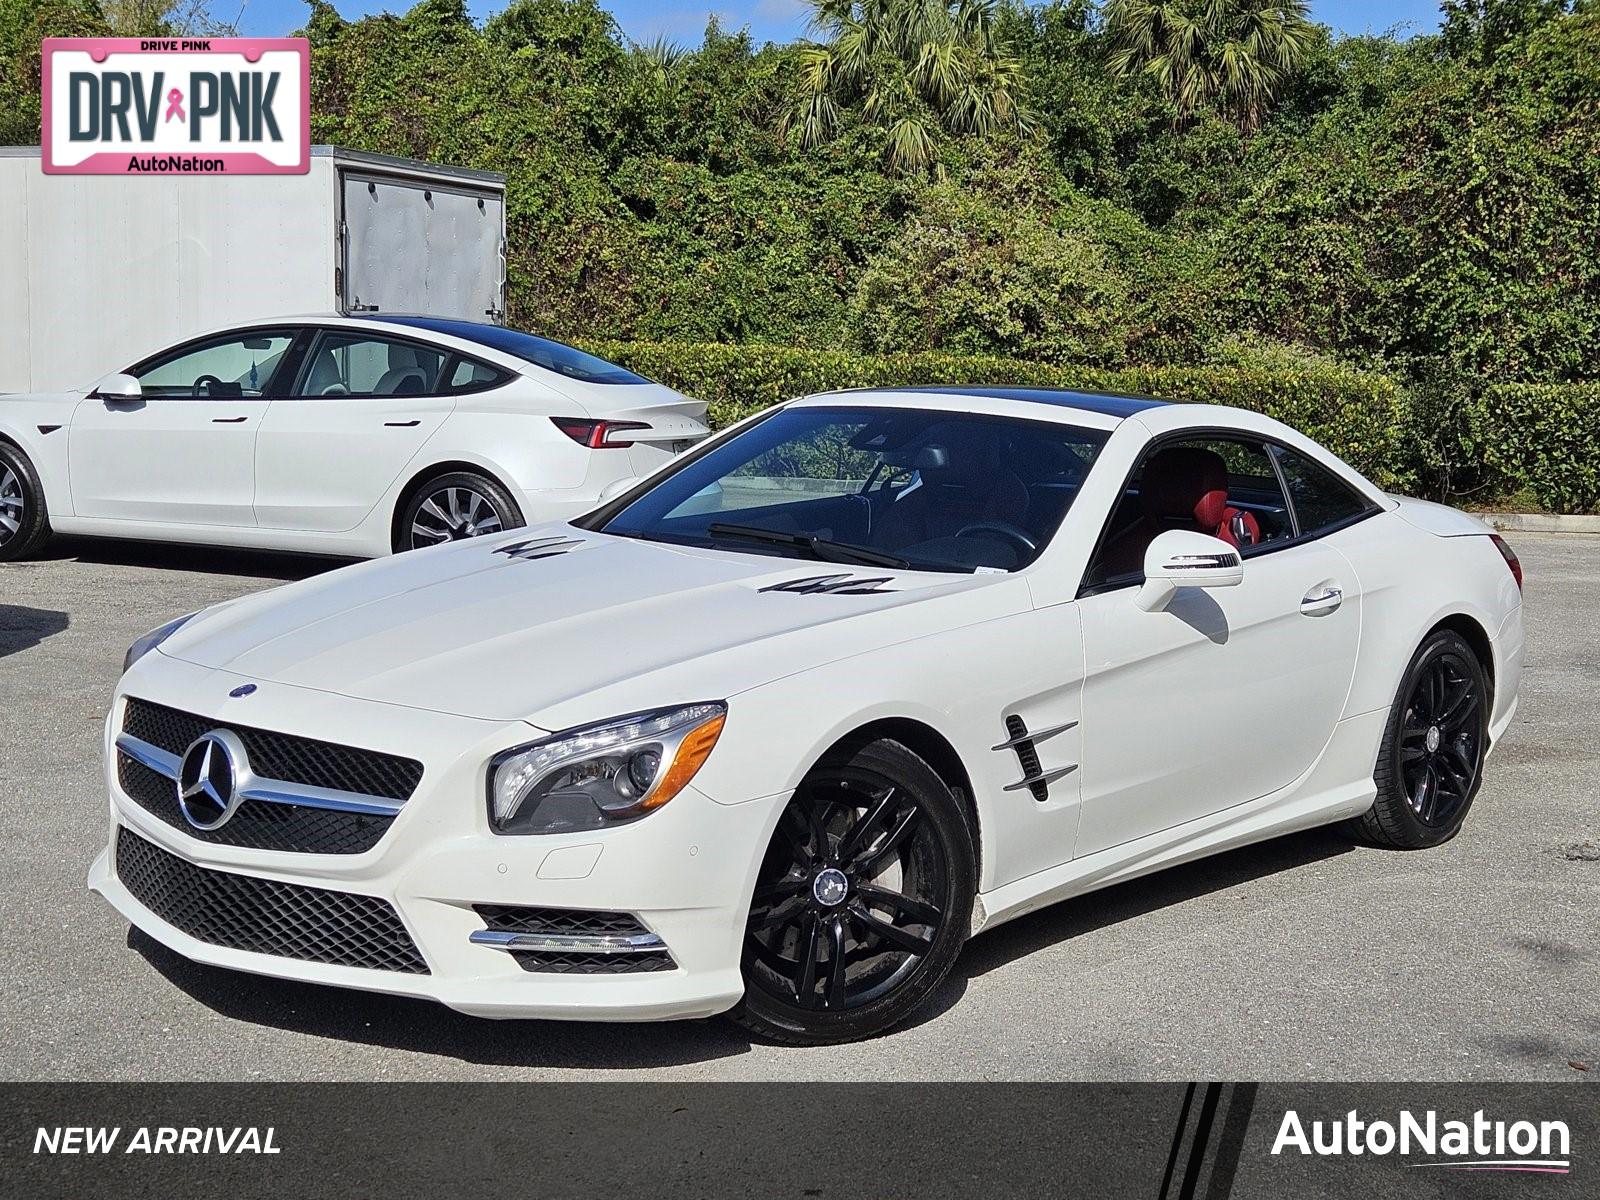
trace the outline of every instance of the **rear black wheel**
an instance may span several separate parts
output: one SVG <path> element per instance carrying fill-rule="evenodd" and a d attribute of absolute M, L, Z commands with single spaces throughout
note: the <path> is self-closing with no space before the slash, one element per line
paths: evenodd
<path fill-rule="evenodd" d="M 0 562 L 17 560 L 28 556 L 48 539 L 50 531 L 44 493 L 30 461 L 20 450 L 7 443 L 0 443 Z"/>
<path fill-rule="evenodd" d="M 1373 842 L 1397 848 L 1423 848 L 1440 844 L 1458 833 L 1480 785 L 1484 756 L 1487 749 L 1490 690 L 1484 666 L 1469 643 L 1454 631 L 1442 630 L 1431 635 L 1418 650 L 1406 672 L 1390 718 L 1374 775 L 1378 794 L 1370 810 L 1357 822 L 1360 832 Z"/>
<path fill-rule="evenodd" d="M 394 548 L 397 552 L 487 535 L 522 526 L 524 519 L 516 503 L 501 485 L 485 476 L 466 471 L 437 477 L 426 482 L 412 494 L 396 525 Z"/>
<path fill-rule="evenodd" d="M 803 1044 L 851 1041 L 883 1032 L 908 1017 L 947 975 L 968 933 L 975 883 L 973 839 L 961 804 L 927 763 L 898 742 L 879 739 L 828 760 L 812 771 L 787 805 L 759 872 L 746 932 L 743 965 L 747 994 L 731 1018 L 767 1038 Z"/>

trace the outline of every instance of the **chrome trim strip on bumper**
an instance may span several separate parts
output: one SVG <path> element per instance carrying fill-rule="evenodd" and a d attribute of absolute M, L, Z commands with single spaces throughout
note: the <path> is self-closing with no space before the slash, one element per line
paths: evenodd
<path fill-rule="evenodd" d="M 392 817 L 402 810 L 405 802 L 390 799 L 249 775 L 239 780 L 238 799 Z M 126 733 L 119 733 L 115 741 L 116 748 L 144 766 L 168 779 L 177 781 L 183 758 Z"/>
<path fill-rule="evenodd" d="M 581 935 L 575 934 L 541 934 L 488 930 L 478 930 L 470 934 L 469 941 L 473 944 L 506 951 L 530 951 L 552 953 L 633 954 L 666 951 L 665 942 L 654 933 Z"/>

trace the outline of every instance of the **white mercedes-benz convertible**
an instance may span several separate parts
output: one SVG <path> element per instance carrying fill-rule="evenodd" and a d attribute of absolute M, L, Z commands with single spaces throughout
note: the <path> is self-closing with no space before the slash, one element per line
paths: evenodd
<path fill-rule="evenodd" d="M 593 507 L 613 487 L 647 473 L 708 435 L 704 404 L 573 347 L 499 326 L 434 317 L 311 317 L 285 318 L 207 334 L 161 351 L 85 389 L 55 394 L 0 395 L 0 562 L 27 557 L 54 532 L 354 556 L 375 556 L 577 515 Z"/>
<path fill-rule="evenodd" d="M 1438 505 L 1388 496 L 1324 449 L 1272 419 L 1229 408 L 1036 389 L 931 388 L 816 395 L 780 406 L 719 435 L 585 517 L 357 565 L 177 619 L 134 645 L 106 727 L 109 843 L 89 882 L 139 929 L 194 960 L 262 974 L 425 997 L 481 1016 L 638 1019 L 730 1014 L 760 1035 L 803 1043 L 862 1038 L 905 1020 L 941 984 L 967 938 L 1055 901 L 1246 842 L 1335 821 L 1387 847 L 1431 847 L 1457 834 L 1516 706 L 1523 646 L 1520 567 L 1509 548 L 1476 519 Z"/>

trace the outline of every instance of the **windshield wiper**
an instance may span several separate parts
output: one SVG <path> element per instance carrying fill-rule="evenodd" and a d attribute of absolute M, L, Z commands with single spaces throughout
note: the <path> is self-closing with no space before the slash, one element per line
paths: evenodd
<path fill-rule="evenodd" d="M 724 523 L 712 523 L 706 532 L 714 539 L 737 539 L 789 546 L 807 550 L 820 561 L 860 564 L 910 570 L 911 565 L 908 561 L 889 554 L 867 548 L 801 533 L 794 533 L 761 527 Z"/>

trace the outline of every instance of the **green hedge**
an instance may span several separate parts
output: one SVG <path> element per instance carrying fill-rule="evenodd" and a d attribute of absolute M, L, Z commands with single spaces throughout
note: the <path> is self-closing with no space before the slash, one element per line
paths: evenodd
<path fill-rule="evenodd" d="M 1401 450 L 1407 403 L 1403 389 L 1388 377 L 1320 363 L 1280 367 L 1242 366 L 1083 368 L 994 357 L 926 353 L 871 355 L 776 346 L 629 342 L 588 342 L 585 348 L 709 403 L 712 423 L 718 428 L 787 398 L 840 388 L 951 384 L 1036 385 L 1147 394 L 1173 400 L 1227 404 L 1261 412 L 1284 422 L 1314 438 L 1385 486 L 1403 483 L 1410 477 Z"/>
<path fill-rule="evenodd" d="M 1600 509 L 1600 383 L 1579 384 L 1507 384 L 1488 387 L 1470 409 L 1468 455 L 1475 450 L 1483 462 L 1485 491 L 1492 495 L 1526 494 L 1547 510 L 1562 512 L 1591 512 Z"/>

